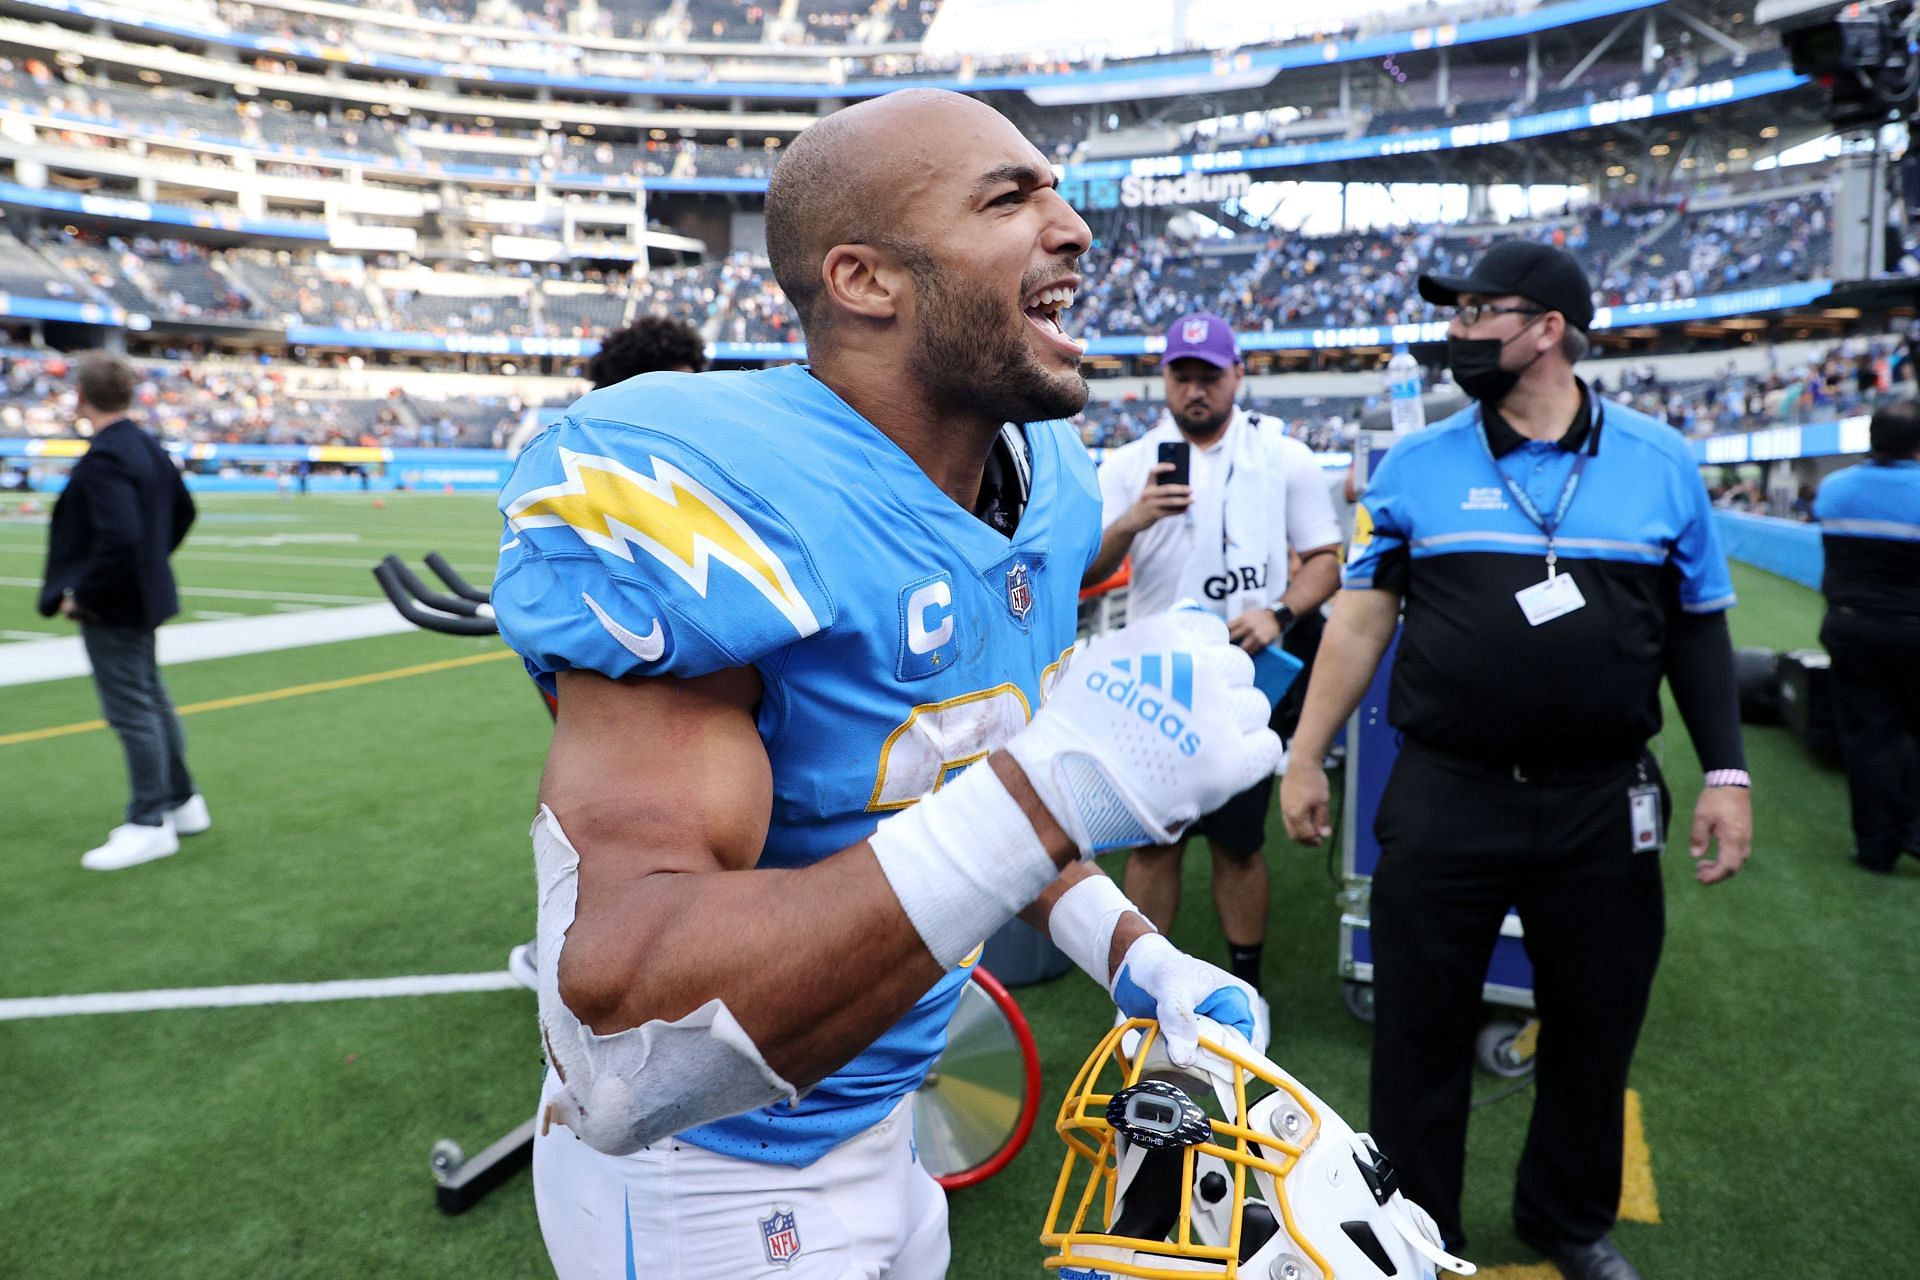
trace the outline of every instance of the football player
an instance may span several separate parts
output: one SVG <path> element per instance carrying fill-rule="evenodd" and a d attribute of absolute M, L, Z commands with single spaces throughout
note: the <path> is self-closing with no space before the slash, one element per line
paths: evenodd
<path fill-rule="evenodd" d="M 1078 346 L 1060 327 L 1090 235 L 1041 154 L 991 107 L 949 92 L 904 91 L 827 116 L 788 147 L 767 192 L 767 240 L 776 276 L 804 320 L 811 364 L 758 372 L 648 375 L 588 394 L 526 447 L 501 498 L 506 527 L 493 597 L 502 633 L 559 704 L 532 834 L 538 883 L 538 992 L 548 1069 L 535 1148 L 536 1205 L 560 1277 L 942 1277 L 948 1261 L 944 1197 L 915 1155 L 909 1097 L 934 1059 L 982 941 L 1017 913 L 1049 934 L 1133 1016 L 1158 1018 L 1174 1054 L 1193 1055 L 1199 1015 L 1252 1034 L 1251 989 L 1166 943 L 1085 854 L 1156 842 L 1276 768 L 1279 750 L 1247 659 L 1208 614 L 1169 612 L 1073 655 L 1078 584 L 1100 541 L 1100 497 L 1091 464 L 1065 419 L 1087 399 Z"/>

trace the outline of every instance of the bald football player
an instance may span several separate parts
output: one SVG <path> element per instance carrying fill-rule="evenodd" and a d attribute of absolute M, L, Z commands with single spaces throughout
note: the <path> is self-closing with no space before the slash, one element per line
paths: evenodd
<path fill-rule="evenodd" d="M 1165 839 L 1278 764 L 1249 661 L 1210 615 L 1175 612 L 1074 653 L 1078 583 L 1100 543 L 1100 498 L 1091 465 L 1065 418 L 1085 402 L 1079 345 L 1060 326 L 1090 234 L 1042 155 L 998 112 L 958 94 L 909 90 L 843 110 L 798 135 L 773 175 L 767 197 L 768 253 L 807 334 L 810 364 L 764 371 L 650 376 L 588 394 L 524 452 L 501 498 L 507 527 L 493 598 L 503 634 L 559 704 L 532 834 L 538 879 L 540 1020 L 549 1063 L 534 1162 L 538 1215 L 557 1273 L 572 1277 L 941 1277 L 948 1267 L 945 1200 L 913 1146 L 911 1105 L 984 940 L 1017 914 L 1043 929 L 1131 1015 L 1159 1018 L 1173 1053 L 1192 1056 L 1197 1015 L 1253 1033 L 1250 989 L 1168 944 L 1085 855 Z"/>

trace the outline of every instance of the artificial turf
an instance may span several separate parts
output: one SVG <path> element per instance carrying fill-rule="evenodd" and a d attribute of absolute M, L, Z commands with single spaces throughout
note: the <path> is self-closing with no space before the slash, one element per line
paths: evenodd
<path fill-rule="evenodd" d="M 540 1071 L 530 994 L 513 992 L 1 1022 L 0 1277 L 537 1276 L 546 1272 L 524 1175 L 457 1220 L 436 1213 L 426 1155 L 433 1139 L 449 1135 L 473 1150 L 525 1117 Z M 113 737 L 97 730 L 0 746 L 5 823 L 0 862 L 0 997 L 496 969 L 533 923 L 525 830 L 546 735 L 546 715 L 511 660 L 188 715 L 190 755 L 216 820 L 177 857 L 108 877 L 80 870 L 77 856 L 116 822 L 125 787 Z M 1912 1095 L 1920 1077 L 1920 865 L 1874 880 L 1848 866 L 1844 782 L 1777 728 L 1749 729 L 1757 834 L 1754 862 L 1730 885 L 1693 884 L 1683 842 L 1697 774 L 1677 726 L 1660 744 L 1680 815 L 1668 853 L 1669 926 L 1666 956 L 1636 1066 L 1661 1222 L 1622 1224 L 1617 1238 L 1649 1277 L 1905 1277 L 1920 1271 L 1919 1157 Z M 483 580 L 497 536 L 488 501 L 469 497 L 215 498 L 178 561 L 189 611 L 255 612 L 313 601 L 192 595 L 194 589 L 373 599 L 372 560 L 439 549 Z M 1275 838 L 1269 852 L 1275 891 L 1267 960 L 1277 1059 L 1358 1125 L 1365 1121 L 1368 1032 L 1341 1004 L 1335 972 L 1337 911 L 1323 856 Z M 1111 1007 L 1086 979 L 1072 975 L 1016 992 L 1033 1026 L 1046 1074 L 1041 1126 L 1007 1172 L 952 1199 L 954 1277 L 1039 1276 L 1037 1233 L 1062 1149 L 1047 1127 L 1067 1079 L 1108 1022 Z M 181 705 L 485 654 L 491 643 L 415 633 L 177 666 L 166 674 Z M 1506 1223 L 1528 1092 L 1477 1110 L 1469 1155 L 1467 1221 L 1475 1260 L 1498 1265 L 1532 1261 Z M 1815 643 L 1817 595 L 1737 566 L 1736 641 L 1782 649 Z M 30 612 L 43 525 L 0 505 L 0 631 L 58 630 Z M 0 738 L 98 716 L 87 680 L 0 688 Z M 1220 958 L 1202 858 L 1191 858 L 1176 942 Z"/>

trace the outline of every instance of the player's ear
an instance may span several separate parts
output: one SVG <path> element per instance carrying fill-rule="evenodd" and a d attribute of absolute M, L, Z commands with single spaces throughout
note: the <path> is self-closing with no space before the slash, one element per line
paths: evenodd
<path fill-rule="evenodd" d="M 892 319 L 898 312 L 900 301 L 909 278 L 879 247 L 866 244 L 840 244 L 828 250 L 822 262 L 822 278 L 829 304 L 836 309 L 874 320 Z"/>

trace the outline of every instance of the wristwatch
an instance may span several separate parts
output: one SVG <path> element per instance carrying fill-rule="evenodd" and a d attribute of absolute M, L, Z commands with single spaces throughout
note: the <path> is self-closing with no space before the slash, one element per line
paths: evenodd
<path fill-rule="evenodd" d="M 1296 620 L 1296 616 L 1291 608 L 1282 603 L 1272 607 L 1270 611 L 1279 624 L 1282 636 L 1289 630 Z"/>

